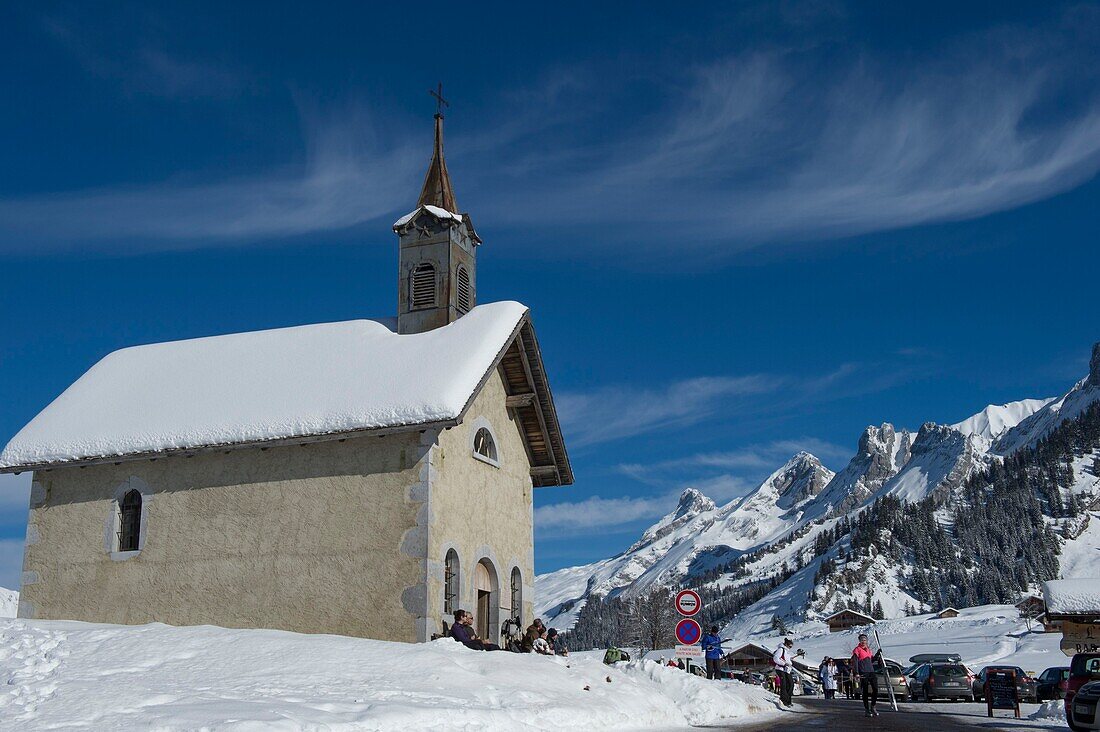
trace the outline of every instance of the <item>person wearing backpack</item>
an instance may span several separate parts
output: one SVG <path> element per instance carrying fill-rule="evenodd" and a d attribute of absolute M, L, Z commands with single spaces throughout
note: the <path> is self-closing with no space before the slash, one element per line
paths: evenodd
<path fill-rule="evenodd" d="M 622 658 L 622 651 L 616 647 L 612 646 L 607 649 L 604 656 L 603 663 L 609 665 L 619 662 Z"/>
<path fill-rule="evenodd" d="M 777 674 L 781 703 L 785 706 L 789 707 L 793 706 L 793 673 L 794 669 L 792 649 L 794 644 L 790 638 L 786 638 L 773 654 L 772 661 Z"/>
<path fill-rule="evenodd" d="M 709 679 L 721 679 L 721 673 L 720 669 L 722 654 L 723 656 L 722 640 L 719 634 L 719 628 L 716 626 L 711 626 L 708 633 L 703 636 L 700 642 L 704 653 L 707 677 Z"/>

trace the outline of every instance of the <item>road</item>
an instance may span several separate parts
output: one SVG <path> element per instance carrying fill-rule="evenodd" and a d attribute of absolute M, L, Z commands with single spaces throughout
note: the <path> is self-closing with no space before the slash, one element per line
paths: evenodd
<path fill-rule="evenodd" d="M 857 732 L 957 732 L 983 730 L 991 732 L 1005 730 L 1051 730 L 1060 728 L 1049 723 L 1028 721 L 1025 716 L 1019 720 L 1013 719 L 1010 711 L 998 710 L 992 719 L 987 716 L 984 706 L 977 704 L 956 704 L 949 702 L 899 704 L 899 712 L 893 712 L 888 701 L 878 703 L 879 718 L 866 718 L 860 701 L 838 699 L 827 701 L 819 697 L 797 698 L 793 710 L 765 723 L 749 726 L 723 727 L 717 726 L 712 729 L 727 729 L 733 732 L 796 732 L 804 730 L 838 730 Z"/>

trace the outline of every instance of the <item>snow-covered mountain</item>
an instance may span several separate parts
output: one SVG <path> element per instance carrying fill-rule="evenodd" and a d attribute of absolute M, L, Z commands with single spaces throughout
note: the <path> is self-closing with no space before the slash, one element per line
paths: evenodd
<path fill-rule="evenodd" d="M 818 614 L 850 604 L 880 603 L 887 616 L 900 615 L 905 607 L 919 608 L 920 602 L 905 589 L 913 571 L 897 560 L 871 555 L 839 575 L 843 583 L 821 583 L 816 576 L 822 562 L 838 558 L 836 547 L 828 554 L 814 553 L 815 544 L 835 538 L 839 522 L 848 522 L 880 496 L 892 496 L 911 503 L 931 496 L 938 507 L 952 506 L 969 476 L 1021 448 L 1034 445 L 1068 419 L 1079 415 L 1100 398 L 1100 343 L 1094 348 L 1089 376 L 1060 398 L 1033 399 L 988 406 L 964 421 L 949 425 L 927 422 L 915 434 L 887 423 L 866 428 L 858 441 L 857 452 L 836 475 L 811 454 L 799 452 L 746 496 L 719 507 L 695 489 L 684 490 L 675 509 L 644 532 L 640 540 L 620 555 L 591 564 L 559 570 L 536 578 L 536 611 L 559 629 L 571 627 L 590 596 L 629 597 L 658 586 L 677 587 L 687 584 L 725 589 L 755 586 L 768 579 L 777 586 L 742 614 L 742 623 L 760 630 L 776 616 L 805 614 L 812 606 Z M 1073 541 L 1088 541 L 1099 520 L 1090 528 L 1087 518 L 1059 523 L 1059 530 L 1070 535 L 1065 548 L 1075 557 L 1090 557 L 1089 549 L 1072 546 Z M 1091 456 L 1084 456 L 1073 466 L 1080 479 L 1077 490 L 1100 495 L 1100 478 L 1093 475 Z M 864 585 L 842 579 L 853 575 L 866 577 Z"/>

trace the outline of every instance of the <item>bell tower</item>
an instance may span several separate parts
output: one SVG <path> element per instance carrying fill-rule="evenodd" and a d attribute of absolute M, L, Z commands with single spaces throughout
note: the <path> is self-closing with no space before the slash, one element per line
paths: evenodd
<path fill-rule="evenodd" d="M 439 104 L 435 118 L 435 136 L 433 153 L 416 208 L 394 224 L 393 229 L 399 238 L 398 334 L 409 334 L 427 331 L 454 322 L 476 305 L 476 247 L 482 242 L 474 230 L 469 214 L 459 213 L 443 152 L 443 100 L 440 92 L 433 92 Z"/>

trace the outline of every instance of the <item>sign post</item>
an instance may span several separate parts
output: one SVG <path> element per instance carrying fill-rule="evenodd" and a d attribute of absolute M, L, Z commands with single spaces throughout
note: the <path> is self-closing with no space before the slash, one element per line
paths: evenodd
<path fill-rule="evenodd" d="M 1094 652 L 1100 651 L 1100 623 L 1090 623 L 1066 620 L 1062 621 L 1062 639 L 1059 647 L 1066 655 L 1071 656 L 1077 653 Z"/>
<path fill-rule="evenodd" d="M 699 595 L 696 591 L 688 589 L 679 591 L 675 597 L 675 606 L 680 615 L 687 617 L 692 617 L 699 613 L 702 607 L 701 599 Z"/>
<path fill-rule="evenodd" d="M 697 592 L 689 589 L 679 591 L 675 596 L 674 605 L 676 610 L 683 618 L 676 625 L 675 633 L 677 644 L 674 656 L 688 659 L 687 664 L 688 671 L 691 671 L 691 659 L 703 658 L 704 654 L 702 649 L 698 644 L 702 636 L 702 629 L 698 622 L 690 618 L 700 612 L 702 608 L 701 598 Z"/>
<path fill-rule="evenodd" d="M 1016 683 L 1016 674 L 1014 669 L 1006 668 L 988 668 L 986 672 L 986 680 L 984 686 L 984 690 L 987 706 L 987 717 L 994 717 L 994 709 L 1006 709 L 1013 710 L 1016 718 L 1021 716 L 1019 705 L 1018 690 Z"/>

